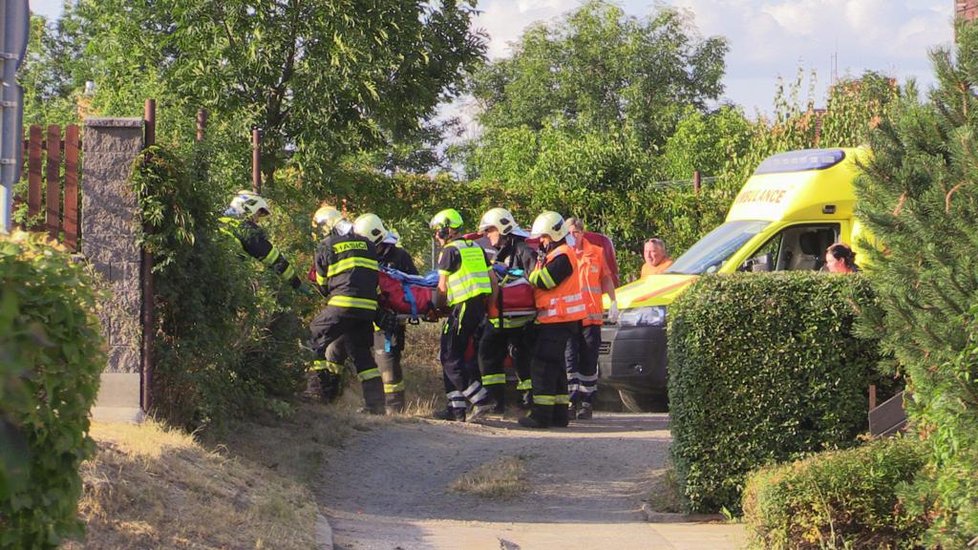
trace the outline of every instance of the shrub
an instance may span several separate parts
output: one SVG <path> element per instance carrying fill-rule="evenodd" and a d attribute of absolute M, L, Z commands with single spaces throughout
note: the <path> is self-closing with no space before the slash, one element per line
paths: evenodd
<path fill-rule="evenodd" d="M 11 236 L 0 236 L 0 548 L 56 548 L 62 537 L 80 534 L 83 526 L 76 518 L 77 501 L 81 491 L 79 464 L 95 450 L 89 434 L 89 409 L 94 402 L 105 361 L 90 277 L 83 267 L 72 262 L 68 254 L 27 233 L 16 233 Z"/>
<path fill-rule="evenodd" d="M 187 156 L 163 147 L 150 148 L 134 165 L 132 183 L 138 196 L 146 233 L 142 242 L 154 254 L 157 335 L 155 348 L 154 411 L 174 424 L 191 428 L 209 424 L 221 425 L 225 420 L 268 405 L 272 399 L 294 396 L 304 368 L 303 357 L 297 344 L 303 329 L 294 312 L 302 305 L 274 274 L 242 253 L 238 241 L 219 232 L 217 216 L 228 196 L 209 180 L 206 163 L 207 147 L 198 144 Z"/>
<path fill-rule="evenodd" d="M 868 282 L 859 275 L 845 277 L 798 272 L 701 277 L 669 310 L 669 390 L 673 437 L 672 454 L 682 490 L 692 510 L 711 512 L 724 508 L 738 510 L 744 476 L 757 465 L 792 459 L 803 453 L 855 445 L 855 436 L 867 427 L 868 385 L 875 382 L 874 366 L 878 359 L 876 342 L 853 338 L 851 330 L 857 308 L 874 300 Z"/>
<path fill-rule="evenodd" d="M 798 549 L 836 547 L 875 548 L 912 548 L 915 541 L 927 527 L 925 518 L 909 513 L 898 499 L 895 489 L 898 485 L 912 480 L 925 461 L 925 452 L 920 440 L 910 437 L 898 437 L 874 441 L 857 448 L 822 453 L 792 463 L 762 468 L 748 476 L 743 495 L 744 518 L 751 546 L 758 548 L 793 548 Z"/>

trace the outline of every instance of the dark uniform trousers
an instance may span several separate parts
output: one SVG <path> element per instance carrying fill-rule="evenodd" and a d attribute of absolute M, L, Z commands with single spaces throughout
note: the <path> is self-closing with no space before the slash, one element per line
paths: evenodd
<path fill-rule="evenodd" d="M 477 296 L 454 306 L 445 322 L 441 336 L 440 357 L 443 369 L 445 388 L 450 408 L 455 411 L 464 411 L 469 400 L 474 404 L 481 404 L 488 399 L 488 394 L 482 386 L 477 360 L 466 358 L 466 352 L 486 313 L 485 296 Z"/>
<path fill-rule="evenodd" d="M 382 380 L 371 350 L 373 339 L 373 320 L 341 316 L 336 314 L 335 308 L 328 307 L 311 322 L 312 344 L 318 356 L 325 358 L 328 365 L 334 363 L 326 369 L 320 369 L 318 374 L 324 388 L 335 383 L 332 377 L 341 373 L 343 359 L 347 356 L 352 358 L 357 375 L 361 382 L 366 408 L 373 412 L 383 413 L 385 409 Z"/>
<path fill-rule="evenodd" d="M 375 359 L 383 381 L 386 404 L 390 412 L 402 412 L 405 404 L 404 399 L 404 385 L 401 361 L 406 335 L 406 331 L 404 325 L 400 325 L 390 334 L 381 329 L 374 332 L 373 348 Z"/>
<path fill-rule="evenodd" d="M 579 321 L 536 324 L 535 331 L 534 355 L 531 364 L 531 374 L 534 399 L 531 415 L 542 425 L 563 427 L 568 425 L 568 409 L 567 404 L 569 400 L 565 357 L 568 341 L 579 335 L 581 326 Z"/>
<path fill-rule="evenodd" d="M 592 403 L 597 383 L 597 367 L 601 341 L 601 325 L 589 325 L 583 327 L 578 335 L 568 341 L 566 352 L 567 375 L 571 402 L 576 403 Z"/>
<path fill-rule="evenodd" d="M 478 362 L 482 377 L 482 383 L 496 401 L 500 409 L 503 407 L 505 390 L 504 360 L 508 354 L 512 357 L 515 370 L 520 381 L 529 383 L 530 379 L 534 326 L 532 321 L 522 327 L 508 328 L 497 328 L 487 321 L 478 346 Z"/>

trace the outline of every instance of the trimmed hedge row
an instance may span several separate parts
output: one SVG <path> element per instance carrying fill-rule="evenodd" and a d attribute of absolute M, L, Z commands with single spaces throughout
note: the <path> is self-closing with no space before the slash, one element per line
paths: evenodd
<path fill-rule="evenodd" d="M 897 496 L 896 488 L 901 484 L 912 481 L 925 462 L 925 448 L 918 438 L 899 437 L 877 440 L 859 448 L 823 453 L 792 463 L 763 468 L 752 473 L 747 480 L 743 498 L 743 510 L 751 547 L 760 548 L 789 548 L 798 549 L 836 547 L 855 548 L 911 548 L 927 527 L 926 518 L 909 512 Z"/>
<path fill-rule="evenodd" d="M 0 237 L 0 548 L 56 548 L 63 537 L 80 534 L 83 528 L 75 513 L 82 486 L 77 467 L 95 450 L 89 434 L 89 410 L 94 402 L 105 361 L 90 277 L 83 267 L 72 262 L 68 254 L 44 242 L 39 236 L 20 232 Z"/>
<path fill-rule="evenodd" d="M 874 300 L 868 281 L 857 275 L 845 277 L 799 272 L 702 277 L 669 310 L 669 394 L 673 436 L 672 455 L 682 490 L 692 511 L 715 512 L 723 508 L 737 512 L 745 475 L 758 465 L 789 460 L 808 452 L 854 446 L 855 436 L 867 428 L 868 384 L 877 382 L 874 368 L 878 360 L 877 342 L 853 337 L 852 328 L 857 308 Z"/>

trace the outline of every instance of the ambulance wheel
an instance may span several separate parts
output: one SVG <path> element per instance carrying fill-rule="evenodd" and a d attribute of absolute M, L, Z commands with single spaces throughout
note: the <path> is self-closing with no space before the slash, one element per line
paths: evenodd
<path fill-rule="evenodd" d="M 666 412 L 668 409 L 665 398 L 646 393 L 636 392 L 628 390 L 620 389 L 619 394 L 623 406 L 626 411 L 635 413 L 652 412 Z"/>

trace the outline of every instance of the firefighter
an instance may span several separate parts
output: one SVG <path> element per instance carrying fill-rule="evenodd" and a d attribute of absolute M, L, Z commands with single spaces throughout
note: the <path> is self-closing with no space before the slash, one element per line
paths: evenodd
<path fill-rule="evenodd" d="M 401 364 L 401 360 L 406 334 L 406 321 L 397 319 L 396 314 L 388 310 L 379 309 L 374 335 L 374 355 L 383 379 L 386 407 L 388 414 L 402 413 L 405 405 L 404 393 L 405 389 Z M 365 214 L 354 220 L 354 231 L 375 243 L 380 266 L 389 267 L 411 275 L 417 275 L 418 271 L 410 254 L 396 245 L 399 239 L 395 231 L 386 229 L 381 219 L 374 214 Z"/>
<path fill-rule="evenodd" d="M 288 283 L 297 291 L 306 295 L 312 295 L 311 289 L 304 285 L 287 259 L 269 240 L 265 231 L 258 223 L 259 219 L 270 214 L 268 203 L 259 195 L 250 191 L 242 190 L 235 195 L 224 214 L 219 220 L 221 224 L 221 230 L 237 239 L 246 253 L 258 260 L 269 269 L 275 271 L 282 280 Z"/>
<path fill-rule="evenodd" d="M 529 406 L 531 393 L 530 360 L 534 314 L 518 316 L 504 316 L 501 289 L 489 302 L 487 323 L 478 344 L 478 360 L 483 385 L 496 402 L 495 414 L 503 414 L 505 407 L 504 399 L 506 378 L 502 366 L 507 353 L 511 356 L 519 379 L 517 389 L 523 393 L 525 406 Z M 486 237 L 492 247 L 497 251 L 493 261 L 504 266 L 509 270 L 517 269 L 528 275 L 535 265 L 536 255 L 525 242 L 525 234 L 518 225 L 509 211 L 503 208 L 492 208 L 484 213 L 480 221 L 479 229 Z"/>
<path fill-rule="evenodd" d="M 598 376 L 597 369 L 603 319 L 603 309 L 602 294 L 608 294 L 610 300 L 609 321 L 615 323 L 618 313 L 613 278 L 606 262 L 603 248 L 585 240 L 583 222 L 577 218 L 569 218 L 566 222 L 574 242 L 573 248 L 578 258 L 578 274 L 582 296 L 586 306 L 587 317 L 583 320 L 581 333 L 568 341 L 566 353 L 567 376 L 571 403 L 569 413 L 570 418 L 589 419 L 593 416 L 593 403 Z"/>
<path fill-rule="evenodd" d="M 352 358 L 357 375 L 362 385 L 365 406 L 361 411 L 372 414 L 385 414 L 383 385 L 381 375 L 371 352 L 373 324 L 378 305 L 378 262 L 374 244 L 353 232 L 353 224 L 343 218 L 340 212 L 329 206 L 323 206 L 314 214 L 313 225 L 318 233 L 327 235 L 319 245 L 315 257 L 315 270 L 316 284 L 327 300 L 327 305 L 311 322 L 311 346 L 321 359 L 314 362 L 313 369 L 319 372 L 322 390 L 325 395 L 335 390 L 341 382 L 342 364 L 326 359 L 327 348 L 335 341 L 341 341 L 346 355 Z"/>
<path fill-rule="evenodd" d="M 460 421 L 466 420 L 467 401 L 472 405 L 468 420 L 476 421 L 493 411 L 495 404 L 481 383 L 477 362 L 465 359 L 466 351 L 486 313 L 486 301 L 496 288 L 496 279 L 489 268 L 485 251 L 474 242 L 461 238 L 462 217 L 455 209 L 445 209 L 436 214 L 428 223 L 435 232 L 435 238 L 442 248 L 437 265 L 439 276 L 438 287 L 433 298 L 437 307 L 448 306 L 451 310 L 444 324 L 441 339 L 440 354 L 448 403 L 446 410 L 435 414 L 436 418 Z"/>
<path fill-rule="evenodd" d="M 579 283 L 576 252 L 567 244 L 568 228 L 561 214 L 546 210 L 536 218 L 531 230 L 531 236 L 540 238 L 540 256 L 528 279 L 535 289 L 534 296 L 537 309 L 535 342 L 531 368 L 533 403 L 529 414 L 519 419 L 519 425 L 531 428 L 566 427 L 569 420 L 568 409 L 569 401 L 565 360 L 567 341 L 580 333 L 581 322 L 587 315 Z"/>

